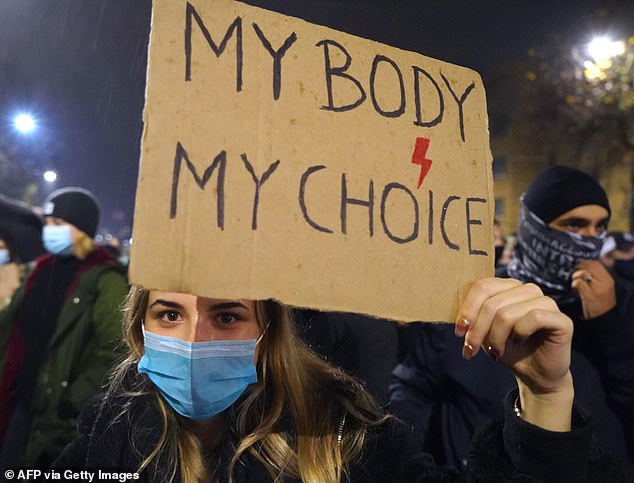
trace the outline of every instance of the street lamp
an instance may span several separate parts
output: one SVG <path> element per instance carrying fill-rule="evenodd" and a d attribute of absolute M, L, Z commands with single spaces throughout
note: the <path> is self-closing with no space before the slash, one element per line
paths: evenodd
<path fill-rule="evenodd" d="M 55 182 L 57 178 L 57 173 L 52 170 L 48 170 L 43 173 L 43 177 L 46 182 L 49 183 L 53 183 Z"/>
<path fill-rule="evenodd" d="M 588 53 L 593 60 L 586 60 L 584 63 L 584 76 L 589 80 L 603 80 L 607 77 L 605 71 L 612 66 L 612 58 L 625 54 L 625 42 L 621 40 L 614 41 L 604 36 L 602 37 L 596 37 L 588 44 L 587 49 Z"/>
<path fill-rule="evenodd" d="M 36 129 L 36 122 L 33 116 L 27 113 L 18 113 L 14 118 L 13 122 L 15 129 L 19 132 L 23 134 L 29 134 Z"/>
<path fill-rule="evenodd" d="M 588 52 L 593 59 L 597 62 L 609 59 L 616 56 L 621 55 L 625 52 L 625 42 L 621 40 L 617 41 L 613 41 L 606 37 L 595 37 L 588 45 Z"/>

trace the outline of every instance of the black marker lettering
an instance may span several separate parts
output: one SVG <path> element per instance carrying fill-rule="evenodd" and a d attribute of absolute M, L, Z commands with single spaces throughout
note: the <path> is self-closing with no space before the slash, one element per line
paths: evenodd
<path fill-rule="evenodd" d="M 428 224 L 429 222 L 428 229 L 428 241 L 429 245 L 433 245 L 433 232 L 434 228 L 433 224 L 434 220 L 433 211 L 434 200 L 433 191 L 429 190 L 429 201 Z"/>
<path fill-rule="evenodd" d="M 441 234 L 446 245 L 451 249 L 456 250 L 460 250 L 460 246 L 451 242 L 448 237 L 446 231 L 445 226 L 445 222 L 448 209 L 450 204 L 454 201 L 461 198 L 458 196 L 453 195 L 449 196 L 443 205 L 442 212 L 440 220 L 440 226 Z"/>
<path fill-rule="evenodd" d="M 368 207 L 369 215 L 369 232 L 371 238 L 373 235 L 373 219 L 374 197 L 374 189 L 373 180 L 370 180 L 369 185 L 369 190 L 368 201 L 352 198 L 348 198 L 347 189 L 346 174 L 342 173 L 341 190 L 341 207 L 340 212 L 342 233 L 347 234 L 347 206 L 348 204 Z"/>
<path fill-rule="evenodd" d="M 255 191 L 252 220 L 252 230 L 257 230 L 257 217 L 260 194 L 260 189 L 275 170 L 280 163 L 279 159 L 269 166 L 260 179 L 259 180 L 254 170 L 245 153 L 242 153 L 241 157 L 254 182 L 256 187 Z"/>
<path fill-rule="evenodd" d="M 464 117 L 463 104 L 468 96 L 474 88 L 476 84 L 471 83 L 464 91 L 459 99 L 446 78 L 441 72 L 441 76 L 457 104 L 459 113 L 459 122 L 460 132 L 461 138 L 463 142 L 465 141 L 464 126 Z"/>
<path fill-rule="evenodd" d="M 372 102 L 376 111 L 383 116 L 390 118 L 400 117 L 405 111 L 406 107 L 405 88 L 402 74 L 398 66 L 394 61 L 387 57 L 382 55 L 376 55 L 374 59 L 370 76 L 370 90 Z M 381 62 L 387 63 L 392 66 L 398 77 L 400 92 L 400 104 L 397 109 L 390 111 L 385 111 L 380 107 L 376 98 L 375 89 L 375 80 L 378 67 Z"/>
<path fill-rule="evenodd" d="M 325 71 L 326 83 L 328 98 L 328 105 L 321 108 L 327 110 L 337 112 L 341 112 L 351 110 L 357 107 L 366 100 L 366 93 L 358 80 L 345 72 L 351 64 L 351 56 L 342 45 L 333 40 L 322 40 L 315 45 L 318 46 L 323 46 L 324 50 Z M 360 97 L 354 102 L 350 104 L 339 106 L 335 106 L 334 101 L 332 81 L 333 76 L 349 79 L 355 84 L 360 93 Z M 345 55 L 346 60 L 343 66 L 334 68 L 331 64 L 330 53 L 330 46 L 336 47 Z"/>
<path fill-rule="evenodd" d="M 195 19 L 206 41 L 214 53 L 218 58 L 224 51 L 228 41 L 232 36 L 235 30 L 236 34 L 236 91 L 241 91 L 242 87 L 243 54 L 242 45 L 242 25 L 241 18 L 237 17 L 227 30 L 219 46 L 215 43 L 200 16 L 191 3 L 187 2 L 186 7 L 185 47 L 186 66 L 185 81 L 191 81 L 191 67 L 192 45 L 191 39 L 192 31 L 192 17 Z"/>
<path fill-rule="evenodd" d="M 478 219 L 471 219 L 470 212 L 470 202 L 479 203 L 487 203 L 487 200 L 482 198 L 470 198 L 472 197 L 466 199 L 466 214 L 467 234 L 469 251 L 469 255 L 480 255 L 487 256 L 487 252 L 482 250 L 476 250 L 472 249 L 471 225 L 482 225 L 482 221 Z"/>
<path fill-rule="evenodd" d="M 310 175 L 315 172 L 327 167 L 320 165 L 318 166 L 312 166 L 305 171 L 302 176 L 300 182 L 299 201 L 302 213 L 306 222 L 312 227 L 317 230 L 322 232 L 329 233 L 334 233 L 331 229 L 320 225 L 315 222 L 308 214 L 308 213 L 305 201 L 305 187 L 307 182 Z"/>
<path fill-rule="evenodd" d="M 417 66 L 412 66 L 414 73 L 414 86 L 415 96 L 416 116 L 415 125 L 423 127 L 432 127 L 438 124 L 442 121 L 444 113 L 444 98 L 440 87 L 433 77 L 425 70 Z M 423 121 L 422 116 L 420 85 L 420 73 L 427 77 L 434 87 L 438 95 L 439 107 L 439 113 L 435 118 L 429 121 Z"/>
<path fill-rule="evenodd" d="M 383 228 L 387 236 L 393 241 L 400 244 L 404 244 L 416 239 L 418 235 L 419 225 L 419 209 L 417 201 L 413 193 L 408 188 L 401 184 L 393 182 L 386 185 L 383 191 L 380 211 Z M 412 232 L 408 237 L 398 237 L 391 232 L 387 225 L 385 215 L 385 206 L 388 195 L 392 189 L 399 189 L 407 193 L 412 201 L 414 209 L 414 224 Z"/>
<path fill-rule="evenodd" d="M 280 95 L 281 85 L 281 60 L 293 43 L 298 39 L 294 32 L 286 39 L 281 47 L 276 52 L 272 47 L 270 43 L 260 28 L 256 23 L 253 23 L 253 27 L 263 45 L 273 58 L 273 94 L 274 100 L 278 100 Z"/>
<path fill-rule="evenodd" d="M 218 168 L 218 172 L 216 189 L 217 193 L 217 225 L 222 231 L 224 228 L 224 186 L 226 163 L 226 151 L 221 151 L 215 158 L 212 164 L 205 169 L 202 177 L 199 176 L 195 167 L 191 162 L 187 152 L 178 141 L 174 163 L 171 198 L 170 205 L 170 219 L 175 219 L 177 212 L 177 204 L 180 174 L 183 159 L 185 159 L 187 167 L 192 174 L 198 186 L 203 190 L 216 168 Z"/>

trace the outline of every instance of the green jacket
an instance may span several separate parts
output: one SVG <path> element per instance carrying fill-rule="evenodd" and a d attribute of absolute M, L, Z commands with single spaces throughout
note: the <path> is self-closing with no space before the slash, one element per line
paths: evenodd
<path fill-rule="evenodd" d="M 55 331 L 48 344 L 47 351 L 38 374 L 29 415 L 29 428 L 28 437 L 21 464 L 27 467 L 36 467 L 40 461 L 47 461 L 56 456 L 76 435 L 76 416 L 88 399 L 98 392 L 104 381 L 104 377 L 119 356 L 122 336 L 122 320 L 121 305 L 128 290 L 128 285 L 120 264 L 96 264 L 79 275 L 74 290 L 68 295 L 60 313 Z M 16 291 L 9 306 L 0 313 L 0 371 L 4 369 L 9 337 L 16 323 L 16 313 L 24 297 L 24 285 Z"/>

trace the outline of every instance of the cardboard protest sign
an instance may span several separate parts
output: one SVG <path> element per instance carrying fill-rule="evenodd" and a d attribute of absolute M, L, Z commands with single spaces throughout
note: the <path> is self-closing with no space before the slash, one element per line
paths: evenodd
<path fill-rule="evenodd" d="M 477 72 L 255 7 L 225 0 L 163 0 L 154 2 L 146 97 L 145 120 L 131 259 L 131 280 L 146 287 L 223 298 L 277 299 L 288 304 L 328 310 L 359 312 L 399 320 L 451 321 L 469 283 L 492 273 L 492 183 L 484 86 Z"/>

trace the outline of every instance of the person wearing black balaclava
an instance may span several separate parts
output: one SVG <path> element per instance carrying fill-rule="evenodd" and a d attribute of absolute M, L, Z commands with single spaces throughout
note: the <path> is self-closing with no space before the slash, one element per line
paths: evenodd
<path fill-rule="evenodd" d="M 595 416 L 598 436 L 602 444 L 634 466 L 634 311 L 631 294 L 617 285 L 608 271 L 598 260 L 611 212 L 606 193 L 592 177 L 578 170 L 554 165 L 541 173 L 529 185 L 521 198 L 517 240 L 511 263 L 497 270 L 497 276 L 516 278 L 525 283 L 533 283 L 555 300 L 560 308 L 575 324 L 571 365 L 575 388 L 575 400 Z M 412 426 L 419 444 L 434 455 L 437 461 L 465 467 L 467 463 L 467 448 L 472 435 L 489 417 L 502 414 L 502 399 L 505 392 L 513 383 L 512 379 L 493 369 L 495 353 L 479 354 L 468 364 L 456 356 L 453 328 L 444 324 L 422 324 L 414 349 L 394 371 L 390 388 L 391 411 Z"/>
<path fill-rule="evenodd" d="M 512 261 L 506 267 L 507 276 L 526 282 L 533 282 L 540 286 L 546 295 L 552 296 L 570 317 L 577 318 L 581 314 L 585 319 L 594 318 L 605 314 L 616 306 L 616 296 L 614 280 L 604 266 L 598 261 L 611 212 L 606 193 L 592 177 L 578 170 L 561 166 L 553 166 L 543 172 L 533 180 L 521 198 L 517 244 L 515 248 Z"/>
<path fill-rule="evenodd" d="M 84 403 L 100 389 L 104 375 L 118 356 L 116 350 L 121 331 L 121 319 L 119 307 L 127 292 L 127 284 L 122 268 L 105 249 L 98 247 L 93 241 L 99 221 L 99 205 L 93 194 L 81 188 L 65 188 L 51 193 L 43 207 L 45 225 L 42 231 L 42 243 L 49 253 L 37 259 L 35 268 L 13 295 L 9 304 L 0 314 L 0 482 L 7 468 L 25 467 L 32 469 L 46 469 L 76 433 L 76 418 Z"/>

